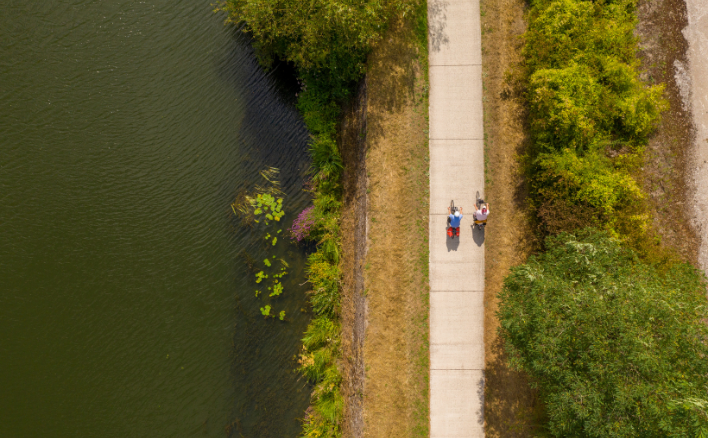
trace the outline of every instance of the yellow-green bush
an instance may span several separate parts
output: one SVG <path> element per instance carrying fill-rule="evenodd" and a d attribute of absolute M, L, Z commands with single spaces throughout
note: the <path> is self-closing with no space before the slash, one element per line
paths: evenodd
<path fill-rule="evenodd" d="M 645 216 L 641 210 L 643 196 L 632 174 L 647 141 L 667 103 L 663 97 L 663 85 L 648 86 L 639 79 L 636 38 L 633 33 L 636 22 L 636 0 L 533 0 L 529 17 L 530 21 L 524 49 L 531 134 L 533 141 L 531 153 L 531 194 L 545 232 L 557 232 L 587 225 L 601 225 L 617 234 L 622 225 Z"/>

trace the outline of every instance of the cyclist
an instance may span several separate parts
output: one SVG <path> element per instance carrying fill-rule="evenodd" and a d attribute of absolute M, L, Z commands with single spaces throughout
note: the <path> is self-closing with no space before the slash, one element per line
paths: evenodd
<path fill-rule="evenodd" d="M 480 200 L 479 204 L 478 205 L 478 209 L 473 215 L 474 219 L 477 221 L 484 221 L 487 219 L 488 215 L 490 212 L 489 207 L 489 203 L 483 203 L 485 202 Z"/>
<path fill-rule="evenodd" d="M 449 212 L 448 221 L 448 228 L 447 232 L 448 236 L 454 239 L 455 236 L 460 236 L 460 223 L 463 217 L 462 213 L 462 209 L 461 207 L 452 214 L 450 207 L 448 207 L 448 214 Z"/>

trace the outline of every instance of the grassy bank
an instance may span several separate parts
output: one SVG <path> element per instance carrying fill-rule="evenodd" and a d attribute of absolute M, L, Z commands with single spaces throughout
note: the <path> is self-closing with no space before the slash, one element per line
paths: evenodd
<path fill-rule="evenodd" d="M 367 251 L 364 267 L 367 313 L 366 337 L 364 341 L 365 381 L 363 396 L 364 420 L 364 436 L 375 438 L 394 438 L 427 437 L 429 433 L 429 293 L 428 270 L 429 249 L 428 236 L 429 184 L 427 45 L 427 4 L 421 0 L 416 11 L 393 23 L 382 40 L 374 49 L 368 58 L 367 140 L 366 166 L 367 180 Z"/>
<path fill-rule="evenodd" d="M 306 9 L 298 0 L 276 0 L 269 2 L 250 0 L 228 0 L 218 5 L 234 23 L 240 24 L 252 35 L 261 63 L 267 67 L 276 59 L 294 63 L 303 86 L 298 98 L 298 107 L 311 134 L 313 208 L 303 213 L 298 220 L 299 236 L 316 242 L 316 251 L 309 257 L 307 275 L 312 288 L 310 299 L 314 316 L 303 338 L 303 350 L 300 356 L 300 372 L 316 385 L 312 394 L 312 403 L 303 427 L 303 437 L 341 437 L 341 425 L 344 406 L 341 389 L 342 377 L 339 362 L 341 358 L 340 295 L 342 249 L 341 222 L 343 162 L 338 145 L 338 124 L 342 115 L 342 106 L 352 97 L 355 84 L 365 75 L 367 54 L 381 38 L 391 20 L 403 16 L 414 9 L 412 2 L 400 0 L 347 2 L 340 0 L 324 0 L 310 3 Z"/>

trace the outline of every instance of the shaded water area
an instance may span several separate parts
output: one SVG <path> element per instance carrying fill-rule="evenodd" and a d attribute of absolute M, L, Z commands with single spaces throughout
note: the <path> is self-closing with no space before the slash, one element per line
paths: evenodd
<path fill-rule="evenodd" d="M 211 0 L 117 0 L 106 2 L 79 0 L 48 0 L 40 2 L 5 0 L 0 17 L 0 437 L 180 437 L 193 436 L 296 437 L 311 389 L 293 372 L 300 339 L 309 318 L 304 309 L 304 250 L 284 240 L 268 252 L 288 259 L 291 275 L 285 278 L 285 294 L 273 301 L 274 311 L 286 310 L 286 321 L 264 320 L 258 309 L 264 302 L 254 296 L 253 274 L 245 267 L 243 252 L 260 261 L 267 253 L 260 231 L 241 226 L 229 207 L 239 191 L 258 181 L 258 171 L 268 166 L 279 167 L 285 195 L 286 227 L 309 200 L 301 188 L 308 163 L 306 151 L 307 134 L 293 106 L 295 86 L 286 72 L 265 73 L 258 67 L 247 39 L 212 11 Z"/>

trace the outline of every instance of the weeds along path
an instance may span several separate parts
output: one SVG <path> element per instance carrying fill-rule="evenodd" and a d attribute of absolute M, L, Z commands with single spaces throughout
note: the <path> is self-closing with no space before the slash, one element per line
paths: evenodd
<path fill-rule="evenodd" d="M 429 0 L 428 5 L 430 101 L 429 113 L 430 121 L 430 258 L 430 437 L 484 437 L 484 379 L 485 357 L 484 333 L 485 261 L 484 232 L 472 228 L 476 196 L 485 197 L 484 168 L 482 89 L 482 61 L 479 0 Z M 446 233 L 447 209 L 451 200 L 465 210 L 459 238 L 449 238 Z"/>
<path fill-rule="evenodd" d="M 487 196 L 492 204 L 493 218 L 486 230 L 485 309 L 485 372 L 486 382 L 484 404 L 487 437 L 531 437 L 540 426 L 539 418 L 541 407 L 525 376 L 508 368 L 501 340 L 497 337 L 498 320 L 495 314 L 499 304 L 497 296 L 511 267 L 523 263 L 536 245 L 535 230 L 531 228 L 532 219 L 526 204 L 527 196 L 524 175 L 517 156 L 524 154 L 529 142 L 525 124 L 526 115 L 521 86 L 513 80 L 515 71 L 522 60 L 523 41 L 519 38 L 525 31 L 524 13 L 526 5 L 525 0 L 481 0 L 483 62 L 485 151 Z"/>
<path fill-rule="evenodd" d="M 366 117 L 367 227 L 368 247 L 364 263 L 364 286 L 366 297 L 366 325 L 363 349 L 365 376 L 363 388 L 363 435 L 353 427 L 347 435 L 383 438 L 428 436 L 428 326 L 427 225 L 428 195 L 427 90 L 423 68 L 418 58 L 425 55 L 419 50 L 412 23 L 399 23 L 392 26 L 368 59 Z M 347 409 L 347 420 L 356 425 L 355 411 Z M 345 208 L 342 221 L 348 220 Z"/>
<path fill-rule="evenodd" d="M 691 87 L 689 96 L 695 128 L 695 145 L 692 158 L 692 171 L 690 175 L 694 181 L 693 212 L 694 216 L 693 223 L 701 239 L 698 259 L 699 265 L 708 275 L 708 3 L 704 0 L 686 0 L 688 16 L 688 25 L 683 32 L 689 43 L 688 53 Z"/>

